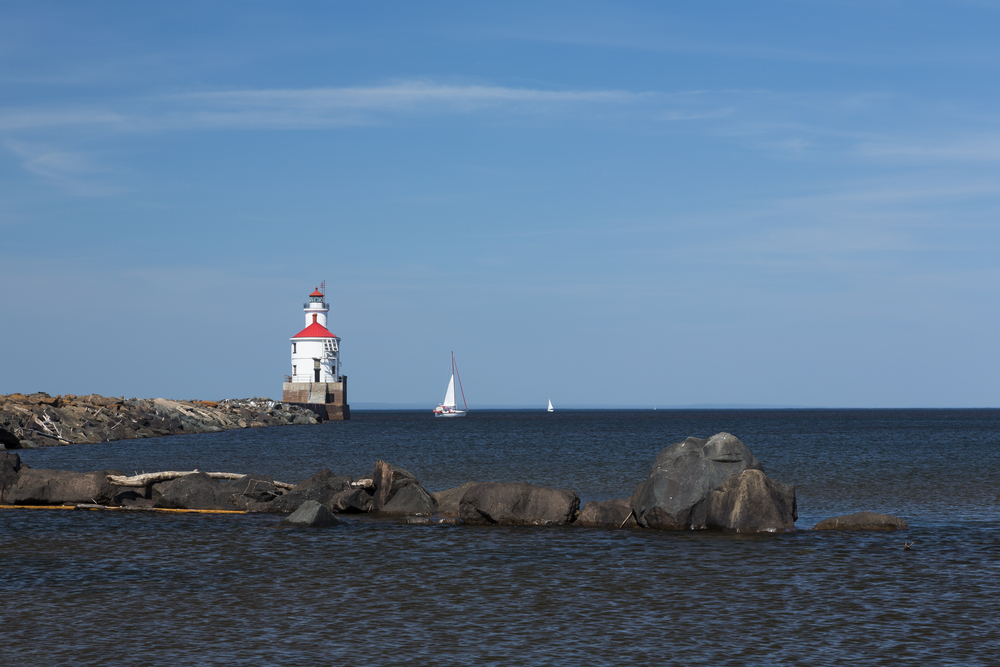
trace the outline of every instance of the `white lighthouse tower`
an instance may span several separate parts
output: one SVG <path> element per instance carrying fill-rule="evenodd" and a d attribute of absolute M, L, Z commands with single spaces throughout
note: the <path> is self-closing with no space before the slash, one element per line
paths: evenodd
<path fill-rule="evenodd" d="M 340 338 L 327 329 L 327 316 L 329 309 L 324 293 L 318 288 L 309 297 L 309 301 L 303 305 L 306 327 L 290 339 L 292 372 L 283 385 L 283 402 L 304 404 L 324 418 L 334 420 L 350 419 L 347 397 L 347 377 L 341 374 L 339 352 Z"/>

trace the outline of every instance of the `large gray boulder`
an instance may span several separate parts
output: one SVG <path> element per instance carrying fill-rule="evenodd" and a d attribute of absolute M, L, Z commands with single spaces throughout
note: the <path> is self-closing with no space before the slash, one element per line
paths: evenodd
<path fill-rule="evenodd" d="M 420 516 L 433 514 L 436 508 L 434 499 L 419 483 L 412 483 L 402 487 L 380 510 L 380 514 Z"/>
<path fill-rule="evenodd" d="M 85 503 L 108 504 L 121 489 L 108 483 L 107 478 L 108 474 L 121 474 L 120 471 L 97 471 L 84 473 L 43 469 L 33 469 L 22 467 L 15 482 L 3 491 L 4 502 L 8 504 L 39 505 L 51 505 Z"/>
<path fill-rule="evenodd" d="M 756 469 L 748 469 L 732 477 L 713 490 L 705 503 L 699 505 L 693 513 L 694 528 L 708 528 L 740 533 L 783 532 L 794 531 L 794 520 L 792 508 L 788 505 L 784 492 L 761 471 Z"/>
<path fill-rule="evenodd" d="M 577 519 L 574 524 L 579 526 L 588 527 L 616 528 L 629 527 L 636 527 L 637 523 L 632 511 L 629 499 L 614 499 L 605 501 L 591 501 L 585 504 L 581 510 Z"/>
<path fill-rule="evenodd" d="M 847 515 L 826 519 L 816 525 L 813 530 L 888 530 L 909 529 L 908 523 L 904 520 L 891 515 L 866 511 Z"/>
<path fill-rule="evenodd" d="M 412 473 L 400 467 L 378 459 L 375 463 L 372 477 L 375 489 L 372 506 L 372 511 L 379 512 L 400 489 L 410 484 L 418 483 L 416 476 Z"/>
<path fill-rule="evenodd" d="M 464 494 L 460 503 L 460 517 L 467 524 L 522 525 L 554 525 L 571 523 L 575 519 L 579 506 L 579 496 L 572 491 L 539 486 L 523 482 L 488 482 L 474 485 Z"/>
<path fill-rule="evenodd" d="M 237 510 L 232 490 L 226 485 L 203 473 L 197 472 L 166 481 L 153 484 L 151 488 L 151 499 L 155 507 L 169 509 L 228 510 Z"/>
<path fill-rule="evenodd" d="M 643 527 L 680 530 L 694 528 L 704 521 L 704 516 L 693 516 L 696 507 L 706 501 L 713 490 L 730 478 L 746 470 L 761 470 L 760 463 L 748 448 L 736 437 L 728 433 L 719 433 L 706 440 L 692 437 L 663 449 L 657 456 L 648 478 L 636 491 L 631 500 L 631 506 L 638 523 Z"/>
<path fill-rule="evenodd" d="M 445 516 L 454 517 L 458 517 L 460 513 L 460 502 L 465 493 L 478 483 L 474 481 L 468 481 L 456 487 L 431 494 L 436 504 L 437 512 Z"/>
<path fill-rule="evenodd" d="M 285 519 L 281 521 L 281 525 L 285 525 L 299 527 L 317 527 L 315 528 L 334 526 L 340 523 L 333 514 L 322 504 L 314 500 L 307 500 L 294 512 Z"/>

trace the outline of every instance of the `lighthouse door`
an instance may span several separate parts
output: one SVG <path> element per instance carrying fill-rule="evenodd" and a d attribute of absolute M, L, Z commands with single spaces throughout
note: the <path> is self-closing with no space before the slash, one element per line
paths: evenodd
<path fill-rule="evenodd" d="M 318 383 L 320 382 L 320 378 L 321 368 L 319 359 L 314 359 L 314 382 Z"/>

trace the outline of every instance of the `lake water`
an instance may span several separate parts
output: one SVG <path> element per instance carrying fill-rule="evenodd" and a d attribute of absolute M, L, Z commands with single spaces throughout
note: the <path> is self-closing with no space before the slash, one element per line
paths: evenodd
<path fill-rule="evenodd" d="M 85 471 L 113 467 L 129 473 L 172 469 L 261 473 L 294 483 L 325 467 L 353 477 L 369 476 L 376 458 L 410 469 L 431 492 L 469 481 L 523 481 L 576 490 L 583 502 L 628 496 L 645 477 L 658 450 L 684 438 L 728 431 L 747 443 L 772 479 L 797 484 L 799 519 L 796 533 L 764 536 L 551 527 L 418 526 L 348 516 L 343 526 L 325 530 L 281 529 L 275 515 L 179 515 L 48 510 L 0 510 L 1 663 L 5 665 L 115 664 L 744 665 L 997 665 L 1000 660 L 1000 410 L 666 410 L 658 411 L 480 411 L 458 420 L 434 420 L 428 412 L 355 412 L 352 421 L 20 451 L 21 459 L 33 467 Z M 821 519 L 866 509 L 907 519 L 908 532 L 847 533 L 808 530 Z"/>

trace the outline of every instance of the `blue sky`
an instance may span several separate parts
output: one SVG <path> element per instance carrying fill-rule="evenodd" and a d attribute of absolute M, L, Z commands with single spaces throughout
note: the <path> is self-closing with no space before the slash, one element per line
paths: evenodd
<path fill-rule="evenodd" d="M 845 407 L 975 407 L 1000 405 L 1000 177 L 998 2 L 427 3 L 265 2 L 12 2 L 0 5 L 0 393 L 40 391 L 176 398 L 279 397 L 282 375 L 290 371 L 288 339 L 303 326 L 301 303 L 325 279 L 353 403 L 437 404 L 442 398 L 454 349 L 470 405 L 639 406 L 746 404 Z"/>

